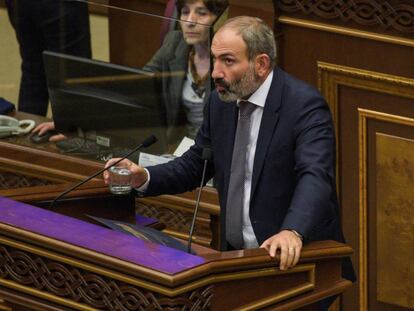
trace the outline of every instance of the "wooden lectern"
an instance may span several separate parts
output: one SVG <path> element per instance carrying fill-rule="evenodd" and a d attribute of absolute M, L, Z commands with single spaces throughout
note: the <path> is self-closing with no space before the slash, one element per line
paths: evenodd
<path fill-rule="evenodd" d="M 341 278 L 341 258 L 352 253 L 351 247 L 336 242 L 328 241 L 313 243 L 304 247 L 300 263 L 294 268 L 287 271 L 280 271 L 275 260 L 271 259 L 263 249 L 222 252 L 200 247 L 197 256 L 145 241 L 70 217 L 9 199 L 0 197 L 0 310 L 259 310 L 314 310 L 317 302 L 326 297 L 343 292 L 352 283 Z"/>

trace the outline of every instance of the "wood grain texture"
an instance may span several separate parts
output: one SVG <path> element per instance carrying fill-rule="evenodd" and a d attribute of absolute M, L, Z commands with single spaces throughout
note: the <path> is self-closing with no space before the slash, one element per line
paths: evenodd
<path fill-rule="evenodd" d="M 377 173 L 376 185 L 377 219 L 377 296 L 379 301 L 407 308 L 414 309 L 414 207 L 414 140 L 378 133 L 376 137 L 377 153 L 376 169 Z"/>

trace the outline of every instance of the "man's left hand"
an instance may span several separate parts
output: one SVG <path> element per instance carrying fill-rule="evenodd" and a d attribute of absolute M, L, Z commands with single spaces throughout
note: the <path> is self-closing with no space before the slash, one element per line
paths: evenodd
<path fill-rule="evenodd" d="M 280 251 L 280 269 L 283 270 L 293 267 L 298 263 L 303 243 L 302 241 L 296 234 L 289 230 L 283 230 L 277 234 L 272 236 L 265 241 L 263 243 L 260 247 L 266 249 L 271 257 L 275 257 L 278 249 Z"/>

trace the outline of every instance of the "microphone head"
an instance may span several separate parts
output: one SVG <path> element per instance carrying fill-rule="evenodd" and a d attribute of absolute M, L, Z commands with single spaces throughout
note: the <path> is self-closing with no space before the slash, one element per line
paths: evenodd
<path fill-rule="evenodd" d="M 210 147 L 204 147 L 202 151 L 202 159 L 208 161 L 210 161 L 212 157 L 212 151 Z"/>
<path fill-rule="evenodd" d="M 157 138 L 153 135 L 151 135 L 145 139 L 141 144 L 141 146 L 145 148 L 150 146 L 156 142 L 157 140 Z"/>

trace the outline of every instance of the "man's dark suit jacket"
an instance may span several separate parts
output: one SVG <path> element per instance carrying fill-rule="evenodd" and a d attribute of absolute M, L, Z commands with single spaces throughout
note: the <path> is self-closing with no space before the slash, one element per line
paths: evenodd
<path fill-rule="evenodd" d="M 252 179 L 250 207 L 250 219 L 259 245 L 271 236 L 284 229 L 293 229 L 303 235 L 305 241 L 328 240 L 344 241 L 340 224 L 335 182 L 335 135 L 330 111 L 325 101 L 315 89 L 277 68 L 274 72 L 273 79 L 264 109 L 258 137 Z M 195 145 L 181 157 L 166 164 L 149 168 L 150 182 L 146 195 L 155 195 L 165 193 L 178 193 L 192 190 L 198 186 L 201 178 L 203 162 L 201 157 L 203 146 L 212 148 L 213 159 L 208 171 L 209 178 L 213 176 L 219 195 L 221 209 L 222 229 L 221 245 L 226 245 L 224 233 L 227 193 L 229 181 L 233 146 L 238 115 L 238 109 L 235 102 L 231 103 L 222 102 L 214 90 L 210 99 L 203 124 L 197 136 Z M 348 260 L 345 270 L 345 276 L 353 281 L 352 266 Z"/>

